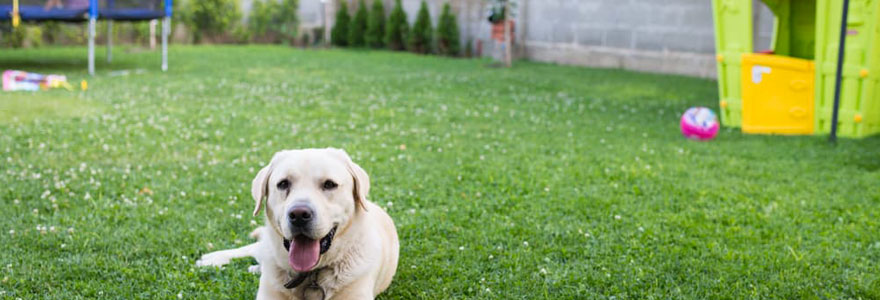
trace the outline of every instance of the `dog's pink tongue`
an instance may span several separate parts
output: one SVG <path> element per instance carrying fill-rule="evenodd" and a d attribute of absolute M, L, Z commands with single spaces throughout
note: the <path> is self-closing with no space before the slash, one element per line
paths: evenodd
<path fill-rule="evenodd" d="M 318 262 L 320 254 L 320 245 L 319 241 L 300 236 L 292 241 L 289 251 L 289 265 L 297 272 L 306 272 L 311 270 Z"/>

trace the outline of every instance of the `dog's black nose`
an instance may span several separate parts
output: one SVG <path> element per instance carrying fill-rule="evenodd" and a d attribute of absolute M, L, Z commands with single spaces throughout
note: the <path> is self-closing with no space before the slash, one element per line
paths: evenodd
<path fill-rule="evenodd" d="M 309 205 L 305 204 L 298 204 L 291 207 L 288 211 L 289 222 L 296 227 L 302 227 L 308 225 L 314 218 L 314 211 Z"/>

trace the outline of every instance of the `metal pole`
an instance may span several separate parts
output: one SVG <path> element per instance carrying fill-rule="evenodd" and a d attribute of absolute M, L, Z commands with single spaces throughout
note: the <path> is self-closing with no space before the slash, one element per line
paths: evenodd
<path fill-rule="evenodd" d="M 168 41 L 168 37 L 170 32 L 171 20 L 171 16 L 166 16 L 163 21 L 162 32 L 162 65 L 161 67 L 162 71 L 167 71 L 168 67 L 167 48 Z"/>
<path fill-rule="evenodd" d="M 154 19 L 155 20 L 150 20 L 149 25 L 149 41 L 150 49 L 153 50 L 156 48 L 156 39 L 155 34 L 158 21 Z"/>
<path fill-rule="evenodd" d="M 167 48 L 168 44 L 168 37 L 171 31 L 171 21 L 173 4 L 173 0 L 165 0 L 164 6 L 165 12 L 165 18 L 163 19 L 162 32 L 162 63 L 161 68 L 162 72 L 167 71 L 168 67 Z"/>
<path fill-rule="evenodd" d="M 113 20 L 108 20 L 107 41 L 107 61 L 108 63 L 112 62 L 112 47 L 113 27 Z"/>
<path fill-rule="evenodd" d="M 504 9 L 505 17 L 503 21 L 504 22 L 504 65 L 508 68 L 512 66 L 512 53 L 511 48 L 512 44 L 511 37 L 512 39 L 511 28 L 511 22 L 513 21 L 512 12 L 510 8 L 510 0 L 506 0 Z"/>
<path fill-rule="evenodd" d="M 95 45 L 96 23 L 96 18 L 92 15 L 89 20 L 88 31 L 88 70 L 89 74 L 93 76 L 95 73 Z"/>
<path fill-rule="evenodd" d="M 327 5 L 334 5 L 326 0 L 322 0 L 323 22 L 323 28 L 324 32 L 323 41 L 324 47 L 331 47 L 331 30 L 329 22 L 330 18 L 330 12 Z"/>
<path fill-rule="evenodd" d="M 835 81 L 834 100 L 830 135 L 829 140 L 830 142 L 835 143 L 837 139 L 837 133 L 840 99 L 841 86 L 845 51 L 845 42 L 847 31 L 848 14 L 849 0 L 844 0 L 842 18 L 841 22 L 839 43 L 836 74 Z"/>

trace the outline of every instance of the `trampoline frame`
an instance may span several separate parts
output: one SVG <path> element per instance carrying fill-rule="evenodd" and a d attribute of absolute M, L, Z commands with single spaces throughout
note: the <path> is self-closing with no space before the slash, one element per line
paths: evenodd
<path fill-rule="evenodd" d="M 168 37 L 171 31 L 171 18 L 172 14 L 173 0 L 160 0 L 164 2 L 164 13 L 140 17 L 131 14 L 115 13 L 109 13 L 114 8 L 108 8 L 108 12 L 103 15 L 100 12 L 98 0 L 89 0 L 89 5 L 86 15 L 86 19 L 72 18 L 61 18 L 61 19 L 49 17 L 22 18 L 19 4 L 19 0 L 13 0 L 12 9 L 9 16 L 14 27 L 17 27 L 21 21 L 43 21 L 50 20 L 73 21 L 88 21 L 88 72 L 91 76 L 95 74 L 95 50 L 96 24 L 98 19 L 107 20 L 108 24 L 107 39 L 107 63 L 112 62 L 112 37 L 114 20 L 129 21 L 162 19 L 161 44 L 161 54 L 162 58 L 161 69 L 163 72 L 168 70 L 168 62 L 167 51 Z M 107 0 L 112 7 L 113 0 Z"/>

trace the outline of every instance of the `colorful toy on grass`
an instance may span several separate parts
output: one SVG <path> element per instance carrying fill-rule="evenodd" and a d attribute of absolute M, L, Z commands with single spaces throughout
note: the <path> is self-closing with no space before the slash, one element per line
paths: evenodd
<path fill-rule="evenodd" d="M 741 127 L 744 133 L 777 134 L 827 134 L 858 138 L 880 133 L 880 81 L 877 76 L 880 72 L 880 34 L 880 1 L 834 0 L 762 0 L 758 2 L 742 0 L 713 0 L 721 122 L 728 127 Z M 757 3 L 766 5 L 775 15 L 775 30 L 770 51 L 756 51 L 753 46 L 753 5 Z"/>
<path fill-rule="evenodd" d="M 711 109 L 703 107 L 692 107 L 685 112 L 681 117 L 680 126 L 682 134 L 686 137 L 691 139 L 705 141 L 713 139 L 717 135 L 719 128 L 719 124 L 716 116 Z"/>
<path fill-rule="evenodd" d="M 46 90 L 54 88 L 64 88 L 68 90 L 73 90 L 73 87 L 67 81 L 66 76 L 53 74 L 47 75 L 14 70 L 6 70 L 2 76 L 2 87 L 3 91 L 33 91 Z"/>

